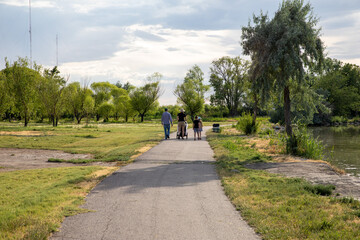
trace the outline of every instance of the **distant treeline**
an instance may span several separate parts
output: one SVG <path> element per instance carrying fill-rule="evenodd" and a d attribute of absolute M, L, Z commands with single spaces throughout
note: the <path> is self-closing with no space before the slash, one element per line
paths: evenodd
<path fill-rule="evenodd" d="M 69 78 L 62 77 L 56 66 L 52 69 L 45 69 L 37 65 L 30 69 L 28 60 L 21 58 L 12 63 L 6 61 L 6 68 L 0 71 L 0 118 L 7 121 L 18 120 L 23 120 L 26 126 L 31 119 L 38 122 L 50 120 L 55 127 L 60 119 L 73 119 L 77 122 L 94 120 L 99 121 L 134 121 L 148 119 L 160 118 L 165 106 L 175 117 L 181 108 L 185 108 L 186 112 L 192 116 L 201 115 L 206 118 L 238 117 L 242 112 L 254 112 L 254 102 L 249 75 L 250 62 L 240 58 L 223 57 L 214 61 L 210 69 L 211 75 L 209 81 L 211 85 L 205 85 L 202 70 L 196 65 L 188 71 L 183 83 L 177 86 L 174 93 L 178 98 L 179 105 L 159 106 L 158 99 L 162 92 L 160 84 L 161 74 L 155 73 L 148 77 L 145 85 L 137 88 L 128 82 L 112 84 L 108 82 L 95 82 L 90 85 L 77 82 L 68 82 Z M 291 87 L 293 94 L 291 98 L 292 107 L 291 112 L 292 119 L 302 121 L 308 124 L 315 124 L 320 125 L 329 123 L 333 120 L 358 117 L 360 109 L 360 67 L 352 64 L 345 64 L 335 59 L 327 58 L 322 74 L 306 73 L 306 84 L 299 86 L 295 81 Z M 259 106 L 257 110 L 258 115 L 269 115 L 272 122 L 284 124 L 283 95 L 272 91 L 268 100 Z M 206 103 L 205 95 L 211 88 L 213 92 Z"/>

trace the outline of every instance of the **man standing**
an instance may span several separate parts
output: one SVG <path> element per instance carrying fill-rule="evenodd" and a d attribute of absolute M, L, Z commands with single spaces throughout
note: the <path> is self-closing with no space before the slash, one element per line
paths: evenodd
<path fill-rule="evenodd" d="M 165 112 L 162 115 L 161 122 L 164 127 L 165 136 L 165 140 L 169 138 L 170 138 L 170 123 L 172 127 L 173 126 L 172 117 L 170 113 L 169 113 L 167 108 L 165 108 Z"/>

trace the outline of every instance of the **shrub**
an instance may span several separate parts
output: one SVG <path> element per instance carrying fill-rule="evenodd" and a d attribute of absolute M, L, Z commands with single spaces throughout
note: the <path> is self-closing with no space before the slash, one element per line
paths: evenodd
<path fill-rule="evenodd" d="M 348 121 L 347 118 L 346 118 L 342 116 L 334 116 L 332 117 L 331 118 L 331 122 L 334 123 L 336 122 L 339 123 L 347 122 Z"/>
<path fill-rule="evenodd" d="M 314 185 L 309 185 L 311 184 L 304 186 L 304 189 L 309 192 L 323 196 L 329 196 L 331 195 L 333 190 L 335 190 L 335 186 L 333 185 L 320 185 L 322 184 Z"/>
<path fill-rule="evenodd" d="M 238 122 L 236 126 L 236 129 L 241 131 L 245 134 L 248 135 L 257 133 L 260 127 L 260 122 L 255 122 L 255 125 L 253 122 L 253 116 L 252 118 L 251 114 L 247 114 L 243 113 Z"/>
<path fill-rule="evenodd" d="M 293 155 L 302 156 L 307 158 L 316 159 L 321 159 L 323 158 L 324 146 L 322 142 L 317 139 L 316 139 L 310 134 L 305 126 L 299 126 L 298 128 L 293 130 L 293 135 L 289 137 L 282 137 L 282 141 L 285 146 L 286 152 L 287 153 Z"/>

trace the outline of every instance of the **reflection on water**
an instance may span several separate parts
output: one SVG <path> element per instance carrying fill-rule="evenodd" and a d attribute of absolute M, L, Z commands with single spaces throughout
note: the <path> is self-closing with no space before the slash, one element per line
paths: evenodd
<path fill-rule="evenodd" d="M 339 127 L 322 127 L 310 128 L 310 130 L 313 134 L 315 138 L 317 137 L 325 144 L 326 150 L 326 154 L 325 158 L 332 163 L 337 166 L 345 170 L 349 173 L 353 175 L 360 175 L 360 127 L 350 126 L 341 126 Z"/>

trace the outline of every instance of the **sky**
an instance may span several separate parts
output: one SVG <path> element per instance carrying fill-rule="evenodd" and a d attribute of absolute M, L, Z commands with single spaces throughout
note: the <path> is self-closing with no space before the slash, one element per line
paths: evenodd
<path fill-rule="evenodd" d="M 163 93 L 159 100 L 161 105 L 176 104 L 176 98 L 173 94 L 175 87 L 182 82 L 189 69 L 196 64 L 200 66 L 205 75 L 205 83 L 208 83 L 211 62 L 224 56 L 249 58 L 243 55 L 241 45 L 241 27 L 246 26 L 253 14 L 258 15 L 262 10 L 272 18 L 282 0 L 95 0 L 31 0 L 32 38 L 32 60 L 49 69 L 55 66 L 58 58 L 59 69 L 62 75 L 69 78 L 69 82 L 77 81 L 84 83 L 107 81 L 114 84 L 119 81 L 123 83 L 129 82 L 137 87 L 143 85 L 146 78 L 155 72 L 163 74 L 161 82 Z M 312 0 L 313 13 L 320 19 L 317 27 L 321 28 L 321 37 L 326 47 L 327 56 L 346 62 L 360 65 L 360 0 Z M 29 22 L 29 0 L 0 0 L 0 69 L 5 68 L 5 57 L 11 62 L 16 61 L 18 57 L 30 57 Z M 56 45 L 56 36 L 58 36 L 58 49 Z"/>

